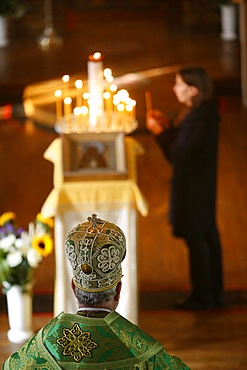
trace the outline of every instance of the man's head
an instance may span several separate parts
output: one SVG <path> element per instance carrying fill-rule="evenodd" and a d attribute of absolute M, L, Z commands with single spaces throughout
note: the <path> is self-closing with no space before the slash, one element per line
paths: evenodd
<path fill-rule="evenodd" d="M 91 293 L 98 293 L 106 291 L 117 286 L 122 277 L 122 270 L 121 265 L 126 253 L 126 242 L 125 235 L 119 227 L 112 223 L 97 218 L 97 215 L 93 214 L 86 222 L 79 224 L 67 233 L 65 241 L 66 254 L 71 264 L 73 273 L 73 283 L 80 290 Z"/>

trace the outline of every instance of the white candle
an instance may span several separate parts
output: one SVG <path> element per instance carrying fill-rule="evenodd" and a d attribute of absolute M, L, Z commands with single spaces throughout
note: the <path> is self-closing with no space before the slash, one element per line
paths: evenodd
<path fill-rule="evenodd" d="M 111 69 L 110 68 L 106 68 L 105 70 L 104 68 L 104 75 L 105 79 L 109 82 L 112 82 L 113 78 Z"/>
<path fill-rule="evenodd" d="M 152 111 L 152 100 L 151 93 L 148 91 L 145 92 L 146 107 L 146 111 L 149 112 L 151 109 Z"/>
<path fill-rule="evenodd" d="M 69 96 L 69 86 L 70 76 L 68 75 L 64 75 L 62 78 L 62 80 L 64 84 L 64 96 L 66 96 L 64 97 Z"/>
<path fill-rule="evenodd" d="M 87 121 L 88 111 L 88 107 L 86 106 L 82 106 L 81 108 L 81 112 L 83 120 L 82 119 L 83 123 L 83 128 L 85 132 L 88 128 L 87 125 L 88 119 Z"/>
<path fill-rule="evenodd" d="M 117 85 L 115 84 L 111 84 L 110 87 L 109 86 L 111 92 L 116 92 L 117 90 Z"/>
<path fill-rule="evenodd" d="M 64 100 L 64 107 L 65 117 L 68 123 L 70 123 L 70 117 L 72 110 L 71 112 L 72 106 L 71 108 L 72 99 L 70 97 L 66 97 Z"/>
<path fill-rule="evenodd" d="M 118 118 L 117 125 L 118 123 L 118 130 L 122 130 L 123 126 L 124 126 L 125 112 L 125 107 L 123 103 L 119 103 L 117 106 Z"/>
<path fill-rule="evenodd" d="M 101 53 L 97 52 L 89 56 L 88 65 L 88 84 L 90 97 L 89 114 L 89 123 L 91 126 L 95 126 L 97 122 L 97 117 L 99 109 L 103 110 L 102 109 L 102 97 L 104 89 L 103 60 Z"/>
<path fill-rule="evenodd" d="M 133 118 L 135 121 L 136 117 L 136 101 L 132 99 L 131 102 L 132 108 L 133 106 L 133 112 L 132 110 L 133 114 Z"/>
<path fill-rule="evenodd" d="M 76 107 L 81 107 L 82 105 L 82 90 L 83 84 L 82 80 L 76 80 L 75 82 L 75 86 L 77 90 L 76 101 Z"/>
<path fill-rule="evenodd" d="M 56 98 L 56 114 L 57 120 L 60 120 L 62 117 L 62 99 L 61 101 L 62 91 L 60 90 L 56 90 L 54 94 Z"/>
<path fill-rule="evenodd" d="M 105 106 L 108 117 L 110 118 L 110 116 L 112 112 L 112 107 L 111 94 L 107 91 L 103 93 L 104 100 L 105 102 Z"/>

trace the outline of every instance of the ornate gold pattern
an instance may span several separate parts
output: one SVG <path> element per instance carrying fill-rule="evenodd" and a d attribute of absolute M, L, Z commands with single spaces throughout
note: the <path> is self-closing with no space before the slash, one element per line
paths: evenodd
<path fill-rule="evenodd" d="M 37 369 L 44 370 L 53 370 L 54 368 L 51 363 L 50 365 L 46 360 L 42 358 L 41 362 L 40 360 L 41 358 L 39 350 L 39 346 L 36 340 L 36 336 L 32 337 L 29 342 L 27 342 L 21 347 L 20 348 L 18 352 L 18 356 L 14 356 L 10 358 L 9 365 L 10 366 L 6 369 L 30 370 L 34 369 L 39 370 Z"/>
<path fill-rule="evenodd" d="M 80 362 L 83 357 L 91 358 L 92 356 L 91 351 L 99 345 L 90 339 L 91 333 L 82 331 L 79 325 L 76 322 L 71 329 L 65 328 L 63 330 L 63 337 L 57 339 L 57 343 L 64 348 L 63 355 L 68 356 L 72 356 L 76 362 Z"/>

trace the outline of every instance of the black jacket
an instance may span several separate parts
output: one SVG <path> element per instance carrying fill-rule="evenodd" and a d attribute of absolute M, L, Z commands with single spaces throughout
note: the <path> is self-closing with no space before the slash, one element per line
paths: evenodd
<path fill-rule="evenodd" d="M 200 107 L 193 109 L 183 120 L 178 127 L 172 127 L 159 135 L 156 138 L 166 157 L 173 166 L 173 175 L 171 192 L 170 211 L 170 220 L 173 226 L 173 231 L 175 236 L 184 237 L 192 232 L 204 232 L 215 225 L 216 174 L 217 170 L 217 149 L 219 118 L 217 107 L 211 102 L 205 102 Z"/>

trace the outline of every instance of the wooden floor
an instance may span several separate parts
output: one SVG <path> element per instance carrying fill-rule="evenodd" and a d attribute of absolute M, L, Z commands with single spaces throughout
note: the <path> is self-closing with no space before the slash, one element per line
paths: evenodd
<path fill-rule="evenodd" d="M 138 183 L 150 206 L 148 217 L 139 217 L 138 269 L 141 293 L 146 293 L 145 300 L 141 299 L 139 323 L 141 327 L 149 332 L 163 343 L 168 352 L 180 356 L 192 369 L 199 370 L 234 370 L 247 368 L 247 312 L 246 308 L 247 274 L 247 124 L 247 108 L 243 107 L 240 94 L 239 41 L 223 42 L 220 38 L 220 30 L 217 15 L 200 12 L 200 19 L 195 23 L 195 13 L 191 24 L 190 18 L 170 10 L 141 12 L 125 12 L 124 16 L 112 17 L 112 12 L 96 13 L 77 13 L 73 22 L 69 23 L 63 12 L 55 19 L 57 28 L 64 40 L 63 48 L 42 52 L 37 46 L 37 40 L 43 31 L 40 0 L 33 0 L 39 7 L 31 7 L 25 19 L 10 24 L 11 42 L 9 46 L 0 50 L 0 104 L 21 102 L 22 91 L 27 85 L 61 77 L 65 73 L 86 77 L 86 64 L 88 55 L 98 50 L 104 54 L 106 66 L 112 69 L 115 76 L 122 76 L 127 89 L 137 101 L 137 116 L 140 128 L 132 135 L 144 146 L 145 154 L 138 158 Z M 177 66 L 197 63 L 205 67 L 214 79 L 220 103 L 221 123 L 219 154 L 218 200 L 217 205 L 218 221 L 223 247 L 226 305 L 223 310 L 212 312 L 178 312 L 171 309 L 175 292 L 187 292 L 189 288 L 187 253 L 182 241 L 173 238 L 167 220 L 169 189 L 171 170 L 152 137 L 145 129 L 145 90 L 151 91 L 154 105 L 174 116 L 178 106 L 171 91 Z M 0 120 L 0 213 L 10 210 L 16 211 L 21 225 L 26 227 L 39 211 L 53 186 L 53 165 L 43 158 L 43 153 L 57 135 L 49 125 L 16 117 L 10 120 Z M 37 270 L 35 294 L 52 293 L 54 285 L 54 256 L 50 256 Z M 0 305 L 0 364 L 18 347 L 7 342 L 6 334 L 8 327 L 7 316 Z M 51 317 L 51 313 L 44 314 L 36 312 L 34 316 L 34 330 L 38 329 Z M 164 292 L 170 292 L 165 299 Z"/>

